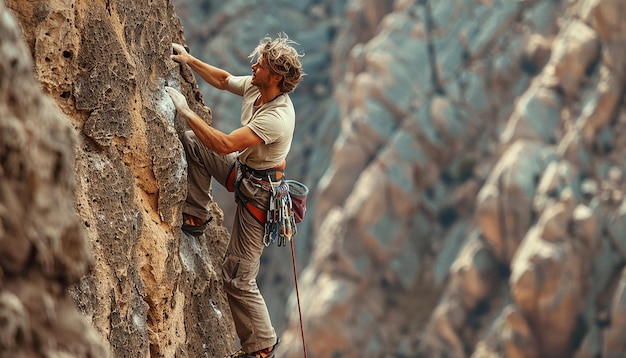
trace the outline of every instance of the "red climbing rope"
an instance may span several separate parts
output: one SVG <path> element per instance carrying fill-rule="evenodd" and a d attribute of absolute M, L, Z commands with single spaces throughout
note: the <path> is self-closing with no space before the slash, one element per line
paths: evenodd
<path fill-rule="evenodd" d="M 297 273 L 296 263 L 293 240 L 289 240 L 290 242 L 292 258 L 294 275 L 295 287 L 297 299 L 298 310 L 299 314 L 301 334 L 304 353 L 304 357 L 307 358 L 307 352 L 306 348 L 304 331 L 303 326 L 303 321 L 301 309 L 299 290 L 298 284 Z"/>

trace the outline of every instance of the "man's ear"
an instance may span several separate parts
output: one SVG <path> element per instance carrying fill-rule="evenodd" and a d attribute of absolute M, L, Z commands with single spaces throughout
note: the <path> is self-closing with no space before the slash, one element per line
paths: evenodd
<path fill-rule="evenodd" d="M 271 79 L 277 86 L 282 81 L 284 76 L 274 73 L 272 73 L 271 75 Z"/>

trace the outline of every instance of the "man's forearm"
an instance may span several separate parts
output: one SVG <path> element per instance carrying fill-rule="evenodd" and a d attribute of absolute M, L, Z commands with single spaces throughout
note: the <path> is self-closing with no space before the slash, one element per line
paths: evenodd
<path fill-rule="evenodd" d="M 212 127 L 202 120 L 197 114 L 190 110 L 182 112 L 179 112 L 187 122 L 202 144 L 204 145 L 209 149 L 221 155 L 227 154 L 233 151 L 230 147 L 227 136 L 226 134 Z"/>
<path fill-rule="evenodd" d="M 209 84 L 214 87 L 223 90 L 228 90 L 228 79 L 231 74 L 224 70 L 203 62 L 198 59 L 194 57 L 190 57 L 192 58 L 186 63 Z"/>

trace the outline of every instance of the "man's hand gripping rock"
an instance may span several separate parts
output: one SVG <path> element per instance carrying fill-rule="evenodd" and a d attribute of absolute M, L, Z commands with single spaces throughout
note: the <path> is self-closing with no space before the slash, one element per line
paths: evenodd
<path fill-rule="evenodd" d="M 173 54 L 169 57 L 174 61 L 180 63 L 187 63 L 191 57 L 191 56 L 182 44 L 172 43 Z"/>
<path fill-rule="evenodd" d="M 172 100 L 177 110 L 182 116 L 186 118 L 191 111 L 191 110 L 184 95 L 175 89 L 171 87 L 165 87 L 166 91 Z"/>

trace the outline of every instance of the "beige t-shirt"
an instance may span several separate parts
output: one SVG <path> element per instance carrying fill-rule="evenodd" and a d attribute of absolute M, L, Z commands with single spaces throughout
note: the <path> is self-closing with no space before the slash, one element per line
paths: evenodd
<path fill-rule="evenodd" d="M 238 157 L 241 162 L 256 170 L 262 170 L 278 166 L 285 160 L 290 149 L 295 125 L 295 111 L 290 97 L 286 94 L 282 94 L 271 101 L 262 105 L 255 112 L 254 103 L 260 94 L 257 87 L 251 84 L 252 76 L 229 76 L 229 91 L 243 97 L 241 116 L 241 126 L 247 126 L 263 140 L 261 144 L 241 150 Z"/>

